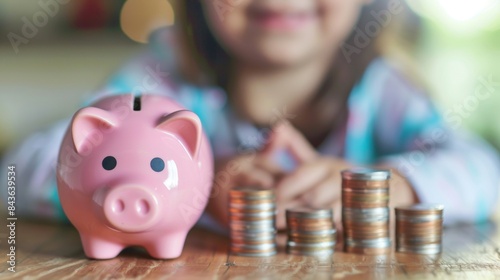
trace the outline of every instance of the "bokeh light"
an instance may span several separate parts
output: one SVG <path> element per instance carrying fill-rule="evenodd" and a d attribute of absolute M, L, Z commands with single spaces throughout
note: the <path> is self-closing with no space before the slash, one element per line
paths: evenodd
<path fill-rule="evenodd" d="M 450 17 L 455 20 L 460 21 L 465 21 L 470 20 L 480 15 L 486 11 L 486 9 L 490 7 L 498 1 L 494 0 L 478 0 L 474 1 L 466 0 L 438 0 L 439 5 L 442 7 L 444 12 Z"/>
<path fill-rule="evenodd" d="M 150 0 L 146 1 L 142 0 L 128 0 L 124 5 L 121 11 L 120 20 L 121 27 L 124 33 L 132 40 L 142 43 L 147 43 L 149 36 L 153 31 L 162 27 L 173 25 L 175 18 L 173 8 L 167 0 Z"/>
<path fill-rule="evenodd" d="M 496 0 L 477 0 L 473 1 L 467 0 L 407 0 L 408 4 L 417 14 L 430 19 L 442 28 L 449 30 L 462 35 L 469 34 L 475 34 L 483 30 L 492 30 L 500 28 L 500 1 Z"/>

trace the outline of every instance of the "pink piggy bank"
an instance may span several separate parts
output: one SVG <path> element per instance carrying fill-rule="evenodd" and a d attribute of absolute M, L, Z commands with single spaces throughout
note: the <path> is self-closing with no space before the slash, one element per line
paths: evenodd
<path fill-rule="evenodd" d="M 213 171 L 213 156 L 207 139 L 197 116 L 166 97 L 147 95 L 136 97 L 132 95 L 120 95 L 102 99 L 91 106 L 81 109 L 75 114 L 63 140 L 59 154 L 57 174 L 59 195 L 64 212 L 79 232 L 86 256 L 95 259 L 107 259 L 115 257 L 127 246 L 143 246 L 153 258 L 168 259 L 180 256 L 188 232 L 199 218 L 205 207 L 211 190 Z"/>

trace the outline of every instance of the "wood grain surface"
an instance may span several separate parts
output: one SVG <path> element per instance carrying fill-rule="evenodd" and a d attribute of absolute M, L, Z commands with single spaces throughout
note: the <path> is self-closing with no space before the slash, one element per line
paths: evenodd
<path fill-rule="evenodd" d="M 285 234 L 278 235 L 279 253 L 275 256 L 263 258 L 255 258 L 234 256 L 228 253 L 228 238 L 197 227 L 190 232 L 181 257 L 173 260 L 152 260 L 145 251 L 139 248 L 130 248 L 125 250 L 115 259 L 101 261 L 88 259 L 84 256 L 77 231 L 71 226 L 18 221 L 16 231 L 16 273 L 8 272 L 6 245 L 6 229 L 1 230 L 1 250 L 0 279 L 186 279 L 420 279 L 500 279 L 500 234 L 497 228 L 497 224 L 492 222 L 478 225 L 464 225 L 445 229 L 444 237 L 444 250 L 440 256 L 427 256 L 395 253 L 379 256 L 371 256 L 342 253 L 342 243 L 337 244 L 337 250 L 333 256 L 320 258 L 314 257 L 289 255 L 284 252 Z"/>

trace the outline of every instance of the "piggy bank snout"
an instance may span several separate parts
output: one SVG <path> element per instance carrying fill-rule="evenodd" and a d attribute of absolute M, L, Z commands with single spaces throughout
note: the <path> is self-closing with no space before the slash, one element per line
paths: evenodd
<path fill-rule="evenodd" d="M 138 185 L 128 185 L 124 186 L 119 186 L 114 188 L 107 193 L 104 199 L 103 208 L 104 215 L 109 224 L 117 230 L 125 232 L 139 232 L 144 231 L 152 227 L 158 222 L 160 209 L 157 197 L 147 187 Z"/>

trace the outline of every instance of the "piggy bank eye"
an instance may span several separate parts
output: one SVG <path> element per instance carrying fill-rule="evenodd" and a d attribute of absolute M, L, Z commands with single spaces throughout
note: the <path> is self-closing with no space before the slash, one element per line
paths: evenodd
<path fill-rule="evenodd" d="M 160 158 L 156 157 L 157 158 L 152 159 L 150 165 L 152 169 L 156 172 L 160 172 L 164 169 L 165 165 L 164 161 Z"/>
<path fill-rule="evenodd" d="M 117 159 L 112 156 L 108 156 L 104 158 L 102 162 L 102 166 L 104 169 L 109 171 L 114 169 L 115 168 L 117 164 Z"/>

